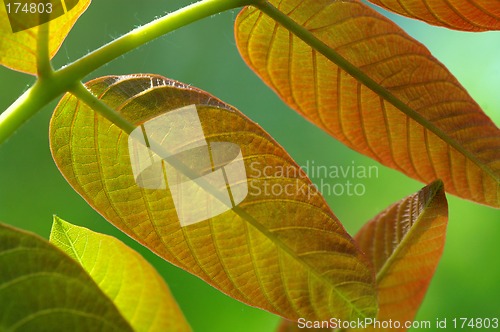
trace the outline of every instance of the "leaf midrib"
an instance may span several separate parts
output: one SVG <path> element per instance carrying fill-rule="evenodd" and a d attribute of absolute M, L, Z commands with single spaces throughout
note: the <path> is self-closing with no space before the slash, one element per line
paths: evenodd
<path fill-rule="evenodd" d="M 421 212 L 413 223 L 409 230 L 403 236 L 403 238 L 396 247 L 389 257 L 382 266 L 378 272 L 376 272 L 376 280 L 378 285 L 385 277 L 387 271 L 392 267 L 394 262 L 399 256 L 402 251 L 411 246 L 411 243 L 415 237 L 414 234 L 418 228 L 422 220 L 426 218 L 426 214 L 430 206 L 433 202 L 435 198 L 440 192 L 443 188 L 442 182 L 437 182 L 430 187 L 423 189 L 432 191 L 432 195 L 427 197 L 424 205 L 421 210 Z M 412 195 L 409 199 L 413 199 L 414 195 Z M 418 200 L 417 204 L 421 202 Z"/>
<path fill-rule="evenodd" d="M 66 239 L 68 244 L 69 244 L 69 247 L 73 253 L 77 261 L 84 270 L 87 270 L 84 268 L 84 264 L 81 257 L 75 247 L 72 239 L 69 234 L 68 230 L 64 224 L 56 217 L 56 219 L 59 224 L 59 229 L 61 229 L 63 234 Z"/>
<path fill-rule="evenodd" d="M 239 206 L 233 207 L 233 211 L 250 224 L 275 244 L 277 248 L 282 250 L 296 261 L 300 263 L 307 268 L 307 271 L 312 274 L 320 280 L 324 280 L 327 284 L 331 285 L 332 290 L 336 292 L 347 304 L 351 306 L 354 311 L 361 317 L 366 318 L 368 316 L 360 310 L 357 306 L 353 304 L 352 300 L 346 297 L 341 291 L 337 289 L 337 285 L 332 283 L 332 281 L 327 278 L 322 274 L 317 271 L 315 267 L 314 267 L 303 259 L 287 245 L 283 242 L 275 235 L 261 224 L 252 216 Z M 364 283 L 367 285 L 370 283 L 366 282 Z"/>

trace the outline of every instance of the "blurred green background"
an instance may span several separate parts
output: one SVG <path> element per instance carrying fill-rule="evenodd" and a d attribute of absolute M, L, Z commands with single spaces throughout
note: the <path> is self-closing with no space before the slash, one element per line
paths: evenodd
<path fill-rule="evenodd" d="M 236 49 L 233 34 L 233 23 L 238 11 L 230 11 L 196 23 L 167 35 L 104 66 L 85 79 L 112 74 L 155 73 L 187 83 L 205 90 L 238 108 L 266 130 L 302 165 L 312 161 L 317 165 L 374 165 L 379 165 L 379 177 L 359 181 L 367 187 L 365 196 L 326 196 L 327 201 L 350 233 L 354 234 L 361 225 L 390 204 L 420 189 L 422 185 L 348 149 L 289 109 L 245 66 Z M 0 146 L 0 221 L 38 233 L 48 239 L 53 213 L 75 224 L 115 236 L 142 253 L 163 275 L 195 331 L 273 331 L 279 320 L 276 316 L 233 300 L 195 277 L 169 264 L 140 246 L 112 226 L 93 210 L 70 188 L 54 165 L 50 154 L 48 140 L 48 121 L 57 102 L 53 102 L 39 113 L 4 144 Z M 500 211 L 449 196 L 450 219 L 445 253 L 416 319 L 434 321 L 438 318 L 469 317 L 500 317 Z M 500 57 L 500 31 L 479 34 L 456 32 L 389 15 L 409 33 L 423 43 L 451 70 L 496 123 L 500 125 Z M 179 0 L 159 1 L 94 0 L 87 12 L 80 19 L 55 58 L 55 67 L 59 68 L 131 29 L 192 2 Z M 0 67 L 0 109 L 4 110 L 34 81 L 32 77 Z"/>

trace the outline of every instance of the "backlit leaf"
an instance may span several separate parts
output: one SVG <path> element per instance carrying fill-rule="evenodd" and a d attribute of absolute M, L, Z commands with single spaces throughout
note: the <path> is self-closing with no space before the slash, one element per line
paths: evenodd
<path fill-rule="evenodd" d="M 371 259 L 377 272 L 377 283 L 379 304 L 378 321 L 399 321 L 403 327 L 405 322 L 413 320 L 420 305 L 443 252 L 448 216 L 447 202 L 441 181 L 437 181 L 415 194 L 410 196 L 391 206 L 379 214 L 362 228 L 354 238 L 360 247 Z M 381 331 L 385 329 L 365 328 L 358 331 Z M 390 331 L 407 331 L 404 327 Z"/>
<path fill-rule="evenodd" d="M 78 263 L 73 260 L 47 241 L 33 234 L 18 230 L 6 225 L 0 224 L 0 331 L 58 331 L 62 332 L 73 331 L 133 331 L 120 314 L 112 302 L 99 288 Z"/>
<path fill-rule="evenodd" d="M 434 25 L 460 30 L 472 31 L 500 30 L 500 4 L 498 0 L 434 0 L 430 1 L 422 0 L 368 0 L 371 2 L 384 8 L 405 16 L 418 19 Z"/>
<path fill-rule="evenodd" d="M 447 203 L 442 182 L 436 181 L 418 192 L 403 199 L 387 208 L 366 224 L 355 237 L 356 242 L 372 261 L 377 273 L 377 282 L 379 309 L 376 319 L 379 323 L 400 322 L 402 327 L 407 322 L 412 321 L 423 299 L 443 251 L 448 217 Z M 294 322 L 286 320 L 282 320 L 277 332 L 314 331 L 332 331 L 336 328 L 348 328 L 337 320 L 322 322 L 308 322 L 304 321 Z M 373 325 L 363 328 L 349 330 L 352 331 L 405 331 L 405 328 L 382 329 L 374 329 Z M 360 320 L 361 326 L 369 321 Z M 359 323 L 346 321 L 345 324 Z M 311 328 L 315 326 L 324 328 Z"/>
<path fill-rule="evenodd" d="M 247 6 L 238 16 L 235 29 L 238 48 L 247 63 L 289 106 L 348 146 L 382 163 L 424 183 L 429 183 L 439 178 L 443 179 L 446 190 L 460 197 L 496 207 L 500 207 L 500 131 L 447 69 L 434 58 L 425 47 L 410 37 L 395 24 L 358 1 L 311 0 L 270 1 L 285 14 L 286 24 L 301 32 L 303 38 L 312 44 L 313 48 L 259 10 Z M 278 15 L 274 7 L 264 3 L 262 8 L 272 15 Z"/>
<path fill-rule="evenodd" d="M 149 263 L 136 252 L 115 238 L 102 234 L 96 233 L 85 228 L 70 224 L 55 216 L 50 238 L 50 241 L 79 263 L 112 301 L 124 317 L 136 331 L 191 331 L 189 326 L 163 279 Z"/>
<path fill-rule="evenodd" d="M 101 77 L 86 84 L 92 93 L 137 127 L 139 136 L 129 135 L 71 95 L 66 95 L 56 109 L 51 120 L 50 135 L 52 153 L 58 167 L 72 187 L 109 221 L 160 256 L 191 273 L 236 299 L 293 320 L 303 317 L 313 318 L 339 317 L 346 319 L 374 316 L 376 312 L 374 274 L 370 264 L 356 246 L 302 170 L 280 146 L 256 124 L 234 108 L 201 90 L 155 75 Z M 204 187 L 192 188 L 198 180 L 178 173 L 169 165 L 172 155 L 184 162 L 184 166 L 197 170 L 202 179 L 225 174 L 222 183 L 212 184 L 220 192 L 231 193 L 231 202 L 225 212 L 210 210 L 213 206 L 221 207 L 205 196 Z M 201 213 L 212 212 L 208 220 L 190 220 Z M 219 154 L 235 152 L 232 162 Z M 140 157 L 142 152 L 145 159 L 135 165 L 130 161 Z M 157 146 L 168 149 L 172 154 L 157 150 Z M 144 171 L 136 175 L 133 167 Z M 221 143 L 230 148 L 217 149 Z"/>
<path fill-rule="evenodd" d="M 86 9 L 92 0 L 63 0 L 66 6 L 62 6 L 61 0 L 39 1 L 20 1 L 4 0 L 4 3 L 0 7 L 0 64 L 15 70 L 33 74 L 37 74 L 37 59 L 38 39 L 40 30 L 40 26 L 36 25 L 40 18 L 37 13 L 23 12 L 24 9 L 44 12 L 49 7 L 43 6 L 50 3 L 52 12 L 50 17 L 42 19 L 49 22 L 49 54 L 51 59 L 56 54 L 71 29 L 79 17 Z M 36 9 L 30 8 L 31 3 L 42 5 Z M 26 3 L 28 8 L 23 8 Z M 20 7 L 15 3 L 21 3 Z M 10 10 L 11 15 L 6 14 Z M 29 26 L 33 27 L 24 30 Z M 9 2 L 10 6 L 6 7 Z M 42 25 L 45 27 L 47 23 Z"/>

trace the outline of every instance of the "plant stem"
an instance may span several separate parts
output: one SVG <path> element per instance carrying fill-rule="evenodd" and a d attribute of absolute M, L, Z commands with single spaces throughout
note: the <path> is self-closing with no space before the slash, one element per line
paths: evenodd
<path fill-rule="evenodd" d="M 145 25 L 137 28 L 106 45 L 83 57 L 62 69 L 57 73 L 63 77 L 68 77 L 80 79 L 96 69 L 116 58 L 146 43 L 177 29 L 209 16 L 228 10 L 259 2 L 255 0 L 203 0 L 178 10 Z"/>
<path fill-rule="evenodd" d="M 54 71 L 50 60 L 49 39 L 49 34 L 50 24 L 46 23 L 38 26 L 37 55 L 37 74 L 39 79 L 50 76 L 52 75 Z"/>
<path fill-rule="evenodd" d="M 42 28 L 38 43 L 39 63 L 38 61 L 39 80 L 28 90 L 22 95 L 6 110 L 0 116 L 0 145 L 6 140 L 25 122 L 56 97 L 74 87 L 76 83 L 91 72 L 112 60 L 150 41 L 179 28 L 199 20 L 224 11 L 259 2 L 262 0 L 202 0 L 164 16 L 141 27 L 137 28 L 63 68 L 54 72 L 50 64 L 48 53 L 48 39 L 46 42 Z"/>
<path fill-rule="evenodd" d="M 50 86 L 43 84 L 38 80 L 32 87 L 25 92 L 11 105 L 0 116 L 0 144 L 7 140 L 19 127 L 40 110 L 45 105 L 55 98 L 60 93 L 55 93 Z"/>

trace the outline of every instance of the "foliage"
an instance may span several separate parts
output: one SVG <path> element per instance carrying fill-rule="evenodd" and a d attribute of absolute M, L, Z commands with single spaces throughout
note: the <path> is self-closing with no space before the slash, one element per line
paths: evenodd
<path fill-rule="evenodd" d="M 49 241 L 56 246 L 81 265 L 99 287 L 113 302 L 119 311 L 135 331 L 191 331 L 164 281 L 147 261 L 120 241 L 110 236 L 93 232 L 85 228 L 73 225 L 55 216 Z"/>
<path fill-rule="evenodd" d="M 0 144 L 48 102 L 65 92 L 51 119 L 49 136 L 54 162 L 73 189 L 109 222 L 167 261 L 195 275 L 235 299 L 284 317 L 280 330 L 296 330 L 299 319 L 318 321 L 334 318 L 344 321 L 371 318 L 404 322 L 414 319 L 442 254 L 449 212 L 444 191 L 497 209 L 500 205 L 500 131 L 449 71 L 422 46 L 394 23 L 359 1 L 309 0 L 202 0 L 138 28 L 56 71 L 50 63 L 72 26 L 91 1 L 82 1 L 66 15 L 34 28 L 12 34 L 4 6 L 0 10 L 0 64 L 36 76 L 36 82 L 0 116 Z M 291 108 L 351 148 L 428 185 L 417 193 L 395 203 L 367 223 L 352 239 L 304 171 L 266 131 L 234 107 L 197 88 L 152 73 L 100 77 L 82 85 L 81 80 L 97 68 L 155 38 L 207 16 L 246 5 L 235 21 L 235 41 L 244 60 Z M 38 324 L 52 330 L 55 319 L 62 319 L 71 330 L 101 323 L 100 329 L 169 330 L 191 330 L 160 276 L 142 257 L 114 238 L 55 219 L 51 239 L 62 251 L 39 238 L 2 225 L 2 275 L 9 278 L 2 280 L 3 328 L 10 329 Z M 218 141 L 240 146 L 247 177 L 236 188 L 250 188 L 243 202 L 231 205 L 228 211 L 192 225 L 182 225 L 171 182 L 169 190 L 140 186 L 133 170 L 131 142 L 135 128 L 142 128 L 151 159 L 160 158 L 162 173 L 178 172 L 182 181 L 194 181 L 225 166 L 234 151 L 223 148 L 217 153 Z M 467 31 L 499 30 L 499 11 L 493 0 L 482 0 L 481 7 L 459 0 L 454 8 L 401 1 L 378 3 L 396 12 L 434 24 Z M 162 142 L 168 136 L 147 136 L 144 128 L 148 121 L 193 105 L 199 117 L 210 153 L 223 155 L 201 164 L 200 159 L 165 151 Z M 200 180 L 198 191 L 208 193 L 215 202 L 222 202 L 225 189 Z M 103 304 L 91 309 L 103 317 L 99 322 L 77 318 L 89 310 L 87 296 Z M 266 186 L 291 186 L 299 190 L 266 196 Z M 179 138 L 184 147 L 200 147 L 197 136 Z M 35 306 L 21 303 L 34 298 L 34 287 L 45 289 Z M 23 318 L 48 309 L 52 310 L 45 320 Z M 146 183 L 155 177 L 153 166 L 144 174 Z M 42 273 L 52 276 L 37 282 L 30 276 Z M 267 170 L 287 170 L 286 174 L 265 175 Z M 193 123 L 185 122 L 183 128 L 187 133 L 196 128 Z M 76 277 L 89 291 L 82 292 L 74 283 Z M 54 257 L 69 267 L 53 265 Z M 85 299 L 75 301 L 75 294 L 84 294 Z"/>
<path fill-rule="evenodd" d="M 81 331 L 98 330 L 121 331 L 132 331 L 130 325 L 125 321 L 111 301 L 104 295 L 102 291 L 76 262 L 47 242 L 36 235 L 17 230 L 7 225 L 0 225 L 0 252 L 2 272 L 0 281 L 2 312 L 1 329 L 7 331 L 32 331 L 42 327 L 46 330 L 63 331 L 72 330 Z"/>

